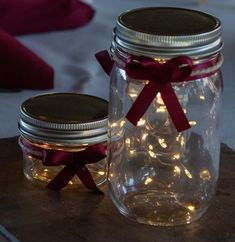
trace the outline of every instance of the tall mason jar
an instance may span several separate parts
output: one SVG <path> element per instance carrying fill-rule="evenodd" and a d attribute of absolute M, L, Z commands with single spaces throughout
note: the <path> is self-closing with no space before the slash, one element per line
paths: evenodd
<path fill-rule="evenodd" d="M 222 46 L 220 21 L 215 17 L 205 13 L 188 9 L 172 8 L 144 8 L 122 13 L 117 20 L 111 50 L 111 55 L 114 62 L 111 74 L 110 91 L 108 153 L 108 184 L 111 197 L 115 205 L 122 214 L 131 219 L 145 224 L 169 226 L 189 223 L 197 219 L 206 211 L 214 194 L 219 174 L 220 143 L 219 134 L 219 111 L 221 102 L 222 86 L 222 77 L 220 71 L 222 56 L 220 52 Z M 152 93 L 153 88 L 155 93 L 147 107 L 142 110 Z"/>

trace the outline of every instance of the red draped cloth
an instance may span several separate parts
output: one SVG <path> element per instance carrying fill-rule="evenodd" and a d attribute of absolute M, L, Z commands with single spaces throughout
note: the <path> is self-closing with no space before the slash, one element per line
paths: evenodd
<path fill-rule="evenodd" d="M 0 0 L 0 88 L 9 89 L 15 88 L 34 89 L 48 89 L 53 88 L 53 69 L 43 60 L 13 37 L 15 35 L 21 35 L 44 32 L 70 29 L 80 27 L 88 23 L 92 18 L 94 14 L 94 10 L 88 5 L 77 0 Z"/>

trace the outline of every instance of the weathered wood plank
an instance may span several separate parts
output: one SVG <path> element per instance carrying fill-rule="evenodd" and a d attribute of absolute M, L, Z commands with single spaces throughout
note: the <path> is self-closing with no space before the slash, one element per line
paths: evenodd
<path fill-rule="evenodd" d="M 120 214 L 109 199 L 107 192 L 105 197 L 86 192 L 79 192 L 75 190 L 64 190 L 60 192 L 53 192 L 36 187 L 26 180 L 23 175 L 22 168 L 22 159 L 20 150 L 17 143 L 17 137 L 9 139 L 4 139 L 0 140 L 0 223 L 4 226 L 22 242 L 50 242 L 54 241 L 59 242 L 70 242 L 77 241 L 116 242 L 120 241 L 137 242 L 141 241 L 150 242 L 182 242 L 187 241 L 194 242 L 231 242 L 235 240 L 235 152 L 224 145 L 222 145 L 220 178 L 216 195 L 212 202 L 211 206 L 203 217 L 190 225 L 174 227 L 156 227 L 140 224 L 130 221 Z"/>

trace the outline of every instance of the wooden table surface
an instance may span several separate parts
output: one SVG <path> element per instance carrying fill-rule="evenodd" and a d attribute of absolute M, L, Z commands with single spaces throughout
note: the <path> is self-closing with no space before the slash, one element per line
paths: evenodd
<path fill-rule="evenodd" d="M 186 241 L 195 242 L 231 242 L 235 241 L 235 152 L 222 144 L 220 177 L 216 195 L 213 200 L 211 206 L 201 219 L 189 225 L 173 227 L 157 227 L 135 223 L 122 216 L 113 205 L 108 195 L 102 196 L 96 195 L 89 192 L 79 192 L 75 190 L 64 190 L 57 192 L 37 188 L 25 179 L 22 170 L 22 155 L 17 143 L 17 137 L 0 140 L 0 224 L 7 228 L 12 234 L 22 242 L 71 242 L 75 241 L 102 242 L 138 242 L 142 241 L 147 242 L 182 242 Z"/>

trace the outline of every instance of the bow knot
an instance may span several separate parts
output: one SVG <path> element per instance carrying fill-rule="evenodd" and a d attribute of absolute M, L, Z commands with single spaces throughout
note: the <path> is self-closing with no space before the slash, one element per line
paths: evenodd
<path fill-rule="evenodd" d="M 55 190 L 59 190 L 66 186 L 69 181 L 76 175 L 79 177 L 82 182 L 87 188 L 92 190 L 98 193 L 102 193 L 98 188 L 95 183 L 89 171 L 86 167 L 86 165 L 98 162 L 106 157 L 106 149 L 104 145 L 100 144 L 95 144 L 97 145 L 90 146 L 84 150 L 76 152 L 71 152 L 59 150 L 43 150 L 43 165 L 50 166 L 56 166 L 63 165 L 65 166 L 59 173 L 47 186 L 50 189 Z"/>
<path fill-rule="evenodd" d="M 194 66 L 191 58 L 187 56 L 181 56 L 168 60 L 164 63 L 160 63 L 156 60 L 152 58 L 143 56 L 131 56 L 125 60 L 125 65 L 124 69 L 129 77 L 138 80 L 147 80 L 149 81 L 144 87 L 130 109 L 126 116 L 126 117 L 132 124 L 136 125 L 148 108 L 151 103 L 158 93 L 160 93 L 170 116 L 177 130 L 180 132 L 190 128 L 189 123 L 185 115 L 171 84 L 172 83 L 182 82 L 192 80 L 191 73 L 193 69 L 198 68 Z M 107 74 L 110 75 L 114 62 L 107 51 L 102 51 L 96 54 L 97 59 Z M 199 64 L 199 69 L 214 64 L 212 63 Z M 195 79 L 200 76 L 193 76 L 193 79 Z M 208 77 L 208 74 L 204 75 Z"/>
<path fill-rule="evenodd" d="M 159 83 L 176 82 L 183 82 L 186 78 L 190 76 L 192 69 L 192 60 L 186 56 L 182 56 L 169 60 L 164 63 L 160 63 L 156 60 L 148 57 L 144 57 L 140 56 L 141 57 L 132 57 L 128 58 L 125 69 L 129 77 L 136 79 L 143 80 L 151 80 L 155 81 Z"/>
<path fill-rule="evenodd" d="M 127 74 L 130 78 L 142 80 L 149 80 L 149 82 L 142 90 L 129 111 L 126 116 L 129 121 L 135 125 L 137 125 L 138 122 L 144 114 L 153 100 L 156 96 L 158 92 L 160 92 L 169 114 L 176 128 L 179 132 L 190 128 L 189 123 L 176 96 L 172 87 L 170 83 L 177 82 L 181 82 L 186 81 L 189 77 L 192 71 L 192 66 L 193 64 L 191 58 L 184 56 L 177 57 L 169 60 L 162 64 L 152 58 L 140 56 L 141 57 L 130 57 L 127 61 L 125 68 Z"/>

